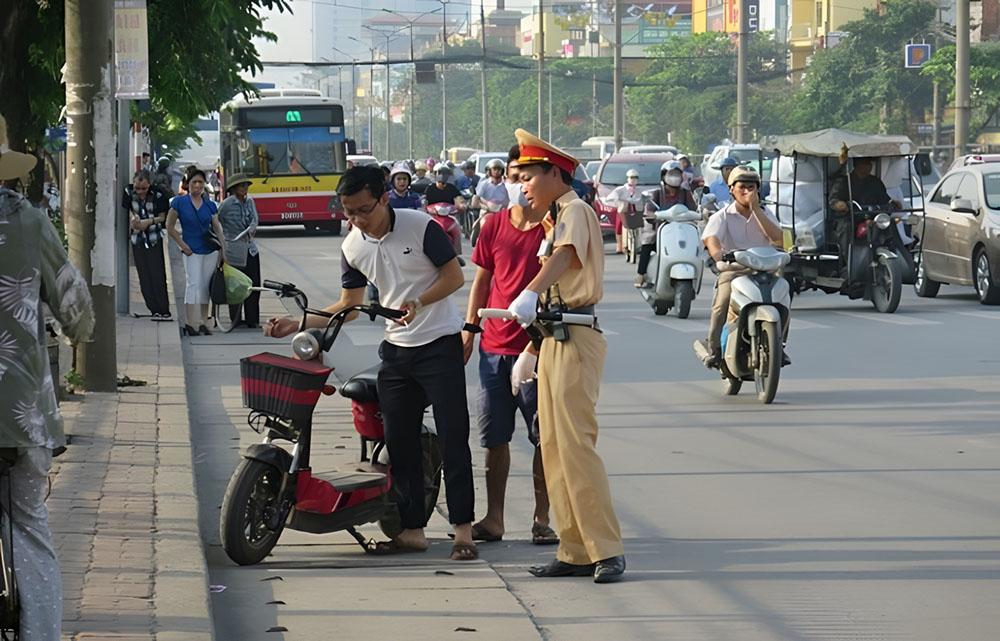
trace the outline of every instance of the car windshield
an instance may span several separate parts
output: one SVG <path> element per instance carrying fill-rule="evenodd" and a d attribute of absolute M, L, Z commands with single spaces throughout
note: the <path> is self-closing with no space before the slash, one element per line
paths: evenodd
<path fill-rule="evenodd" d="M 601 171 L 600 182 L 605 185 L 622 185 L 626 183 L 626 172 L 630 169 L 636 169 L 639 174 L 639 185 L 657 185 L 660 180 L 660 168 L 663 163 L 659 161 L 615 161 L 606 163 Z"/>
<path fill-rule="evenodd" d="M 983 175 L 985 198 L 988 207 L 995 210 L 1000 210 L 1000 173 L 989 173 Z"/>

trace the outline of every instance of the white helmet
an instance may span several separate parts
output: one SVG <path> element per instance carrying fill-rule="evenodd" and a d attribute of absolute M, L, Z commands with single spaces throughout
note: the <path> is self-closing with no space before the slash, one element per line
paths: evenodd
<path fill-rule="evenodd" d="M 671 187 L 680 187 L 683 182 L 683 172 L 679 162 L 675 160 L 671 160 L 666 162 L 662 165 L 660 174 L 662 182 Z"/>
<path fill-rule="evenodd" d="M 497 158 L 493 158 L 487 162 L 485 166 L 487 170 L 498 168 L 502 170 L 505 169 L 505 163 L 501 159 Z"/>
<path fill-rule="evenodd" d="M 406 174 L 411 181 L 413 176 L 408 165 L 404 161 L 396 164 L 391 168 L 390 173 L 390 181 L 394 181 L 395 175 L 402 173 Z"/>
<path fill-rule="evenodd" d="M 416 161 L 414 167 L 414 171 L 425 171 L 425 173 L 428 169 L 427 164 L 423 161 Z"/>
<path fill-rule="evenodd" d="M 636 169 L 632 168 L 631 168 L 627 170 L 626 174 L 626 178 L 639 178 L 639 173 Z"/>

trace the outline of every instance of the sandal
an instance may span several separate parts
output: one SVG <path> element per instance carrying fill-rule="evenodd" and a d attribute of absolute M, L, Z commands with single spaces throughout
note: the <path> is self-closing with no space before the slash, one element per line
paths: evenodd
<path fill-rule="evenodd" d="M 536 545 L 554 545 L 559 543 L 559 537 L 553 529 L 547 525 L 536 523 L 532 526 L 531 532 L 532 538 L 532 543 Z"/>
<path fill-rule="evenodd" d="M 365 549 L 366 553 L 378 556 L 425 552 L 427 548 L 420 548 L 401 545 L 396 540 L 380 541 L 376 541 L 373 539 L 366 544 Z"/>
<path fill-rule="evenodd" d="M 473 561 L 479 559 L 478 550 L 475 544 L 459 543 L 455 543 L 452 548 L 450 558 L 454 561 Z"/>
<path fill-rule="evenodd" d="M 497 542 L 502 541 L 503 536 L 502 534 L 498 535 L 490 532 L 483 527 L 481 523 L 472 524 L 472 537 L 474 541 L 487 542 Z M 449 538 L 454 539 L 455 535 L 452 531 L 447 534 Z"/>

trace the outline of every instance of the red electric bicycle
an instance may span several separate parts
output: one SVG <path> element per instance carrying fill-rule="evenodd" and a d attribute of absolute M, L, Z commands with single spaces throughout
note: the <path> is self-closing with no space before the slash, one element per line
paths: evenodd
<path fill-rule="evenodd" d="M 322 354 L 331 349 L 349 315 L 357 312 L 373 321 L 378 317 L 398 320 L 406 313 L 374 304 L 353 306 L 334 315 L 309 308 L 306 296 L 292 284 L 265 280 L 259 291 L 276 293 L 285 303 L 293 300 L 302 314 L 301 330 L 309 314 L 327 318 L 326 328 L 300 331 L 291 341 L 295 359 L 267 352 L 241 359 L 241 382 L 244 405 L 250 408 L 248 424 L 264 437 L 262 442 L 249 446 L 228 485 L 221 509 L 220 535 L 225 552 L 237 565 L 257 564 L 270 553 L 285 528 L 316 534 L 346 531 L 368 552 L 376 551 L 375 541 L 365 539 L 355 527 L 376 521 L 385 535 L 393 539 L 402 529 L 391 479 L 376 385 L 376 374 L 372 369 L 352 377 L 341 386 L 340 394 L 351 400 L 354 426 L 360 437 L 361 453 L 359 462 L 344 469 L 313 469 L 310 459 L 313 409 L 322 394 L 332 395 L 336 390 L 326 382 L 333 369 L 322 364 Z M 421 436 L 426 515 L 429 519 L 436 505 L 442 477 L 442 464 L 436 433 L 425 425 Z"/>

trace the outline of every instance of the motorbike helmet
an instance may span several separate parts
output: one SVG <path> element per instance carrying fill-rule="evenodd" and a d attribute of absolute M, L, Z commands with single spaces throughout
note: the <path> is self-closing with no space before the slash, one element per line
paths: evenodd
<path fill-rule="evenodd" d="M 680 187 L 683 181 L 683 173 L 679 162 L 675 160 L 668 160 L 661 167 L 660 176 L 663 183 L 671 187 Z"/>
<path fill-rule="evenodd" d="M 435 175 L 444 179 L 446 179 L 454 174 L 452 168 L 445 163 L 438 163 L 434 170 Z"/>
<path fill-rule="evenodd" d="M 728 185 L 731 189 L 737 182 L 751 182 L 760 187 L 761 182 L 760 177 L 756 170 L 751 167 L 738 166 L 729 174 Z"/>
<path fill-rule="evenodd" d="M 390 171 L 390 182 L 394 182 L 396 175 L 401 173 L 407 175 L 411 182 L 413 177 L 413 176 L 408 165 L 405 163 L 398 163 L 392 167 Z"/>
<path fill-rule="evenodd" d="M 631 168 L 627 170 L 626 174 L 626 178 L 629 179 L 634 178 L 638 179 L 639 177 L 639 173 L 636 169 L 632 168 Z"/>
<path fill-rule="evenodd" d="M 426 163 L 422 161 L 417 161 L 414 165 L 414 171 L 416 172 L 423 171 L 425 172 L 429 169 Z"/>
<path fill-rule="evenodd" d="M 474 162 L 470 160 L 467 160 L 461 164 L 461 168 L 463 171 L 472 169 L 473 171 L 476 167 L 476 166 Z"/>
<path fill-rule="evenodd" d="M 493 158 L 486 163 L 486 167 L 487 171 L 497 168 L 504 170 L 505 168 L 505 163 L 501 159 L 497 158 Z"/>
<path fill-rule="evenodd" d="M 437 163 L 437 161 L 432 157 L 428 157 L 425 164 L 429 170 L 433 169 Z"/>
<path fill-rule="evenodd" d="M 726 156 L 728 157 L 723 158 L 720 162 L 713 166 L 713 169 L 719 170 L 727 168 L 737 167 L 740 164 L 738 160 L 730 156 Z"/>

